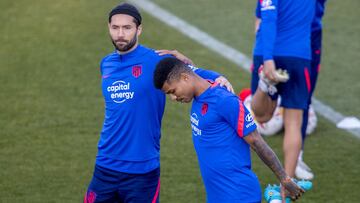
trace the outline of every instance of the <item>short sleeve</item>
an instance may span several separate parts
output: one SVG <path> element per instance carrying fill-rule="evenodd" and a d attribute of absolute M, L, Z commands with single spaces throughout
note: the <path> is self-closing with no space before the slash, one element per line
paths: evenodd
<path fill-rule="evenodd" d="M 253 117 L 249 111 L 236 95 L 232 95 L 234 96 L 227 96 L 221 99 L 221 100 L 218 104 L 218 112 L 230 125 L 237 133 L 240 137 L 242 137 L 246 136 L 255 130 L 256 130 L 257 127 L 254 121 Z"/>

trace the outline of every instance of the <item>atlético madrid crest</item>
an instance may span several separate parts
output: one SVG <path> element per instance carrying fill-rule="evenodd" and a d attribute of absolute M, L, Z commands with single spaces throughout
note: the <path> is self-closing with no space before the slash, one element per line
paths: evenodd
<path fill-rule="evenodd" d="M 204 115 L 207 113 L 208 109 L 208 104 L 207 103 L 203 103 L 201 109 L 201 114 Z"/>
<path fill-rule="evenodd" d="M 140 65 L 136 65 L 132 67 L 132 75 L 136 78 L 138 78 L 142 73 L 142 66 Z"/>

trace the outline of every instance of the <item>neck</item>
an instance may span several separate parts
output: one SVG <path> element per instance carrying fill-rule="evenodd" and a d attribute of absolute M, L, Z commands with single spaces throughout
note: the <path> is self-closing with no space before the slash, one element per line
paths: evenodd
<path fill-rule="evenodd" d="M 136 43 L 132 48 L 128 50 L 123 52 L 118 50 L 117 49 L 117 53 L 121 55 L 127 54 L 131 52 L 137 48 L 138 46 L 138 42 L 136 42 Z"/>
<path fill-rule="evenodd" d="M 194 86 L 195 88 L 195 96 L 197 97 L 199 96 L 208 89 L 211 85 L 210 83 L 199 76 L 195 74 Z"/>

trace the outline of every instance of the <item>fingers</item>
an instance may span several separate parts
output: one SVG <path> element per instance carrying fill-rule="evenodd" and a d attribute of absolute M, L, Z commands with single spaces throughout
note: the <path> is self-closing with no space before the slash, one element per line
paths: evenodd
<path fill-rule="evenodd" d="M 264 73 L 266 77 L 267 78 L 271 81 L 278 82 L 275 76 L 276 72 L 275 71 L 277 70 L 273 69 L 264 69 Z"/>
<path fill-rule="evenodd" d="M 160 55 L 160 56 L 167 55 L 167 54 L 174 55 L 174 53 L 178 52 L 175 50 L 170 50 L 162 49 L 160 50 L 159 50 L 154 51 Z"/>
<path fill-rule="evenodd" d="M 232 93 L 234 93 L 234 91 L 231 85 L 228 83 L 229 84 L 219 85 L 221 86 L 225 86 L 228 91 Z"/>
<path fill-rule="evenodd" d="M 282 185 L 281 188 L 281 195 L 282 203 L 286 203 L 286 198 L 285 189 Z"/>
<path fill-rule="evenodd" d="M 299 188 L 301 190 L 298 190 L 296 196 L 295 194 L 295 198 L 296 200 L 300 198 L 305 191 L 303 189 Z"/>
<path fill-rule="evenodd" d="M 228 91 L 234 93 L 234 90 L 231 84 L 229 83 L 231 82 L 225 81 L 221 81 L 223 82 L 219 82 L 219 84 L 221 87 L 225 86 Z"/>
<path fill-rule="evenodd" d="M 220 84 L 219 85 L 222 87 L 225 86 L 228 91 L 234 93 L 234 90 L 231 84 L 225 77 L 221 76 L 219 77 L 214 81 Z"/>
<path fill-rule="evenodd" d="M 155 52 L 160 55 L 158 56 L 168 55 L 172 55 L 186 64 L 189 64 L 194 65 L 194 64 L 191 59 L 190 59 L 181 53 L 176 50 L 169 50 L 163 49 L 161 50 L 156 50 Z"/>
<path fill-rule="evenodd" d="M 232 86 L 229 88 L 228 87 L 228 91 L 229 91 L 235 94 L 235 92 Z"/>
<path fill-rule="evenodd" d="M 233 88 L 231 84 L 229 82 L 227 87 L 226 85 L 228 91 L 232 93 L 235 93 Z"/>
<path fill-rule="evenodd" d="M 303 194 L 299 193 L 293 196 L 291 196 L 291 199 L 294 201 L 298 200 L 301 196 Z"/>
<path fill-rule="evenodd" d="M 160 50 L 156 50 L 154 51 L 160 55 L 160 56 L 170 54 L 168 55 L 172 55 L 176 57 L 181 56 L 185 56 L 183 55 L 179 52 L 176 50 L 170 50 L 162 49 Z"/>
<path fill-rule="evenodd" d="M 264 62 L 263 67 L 264 74 L 267 79 L 274 82 L 278 82 L 275 73 L 276 75 L 276 70 L 274 61 L 272 60 L 268 60 Z"/>
<path fill-rule="evenodd" d="M 296 200 L 300 198 L 301 196 L 305 191 L 293 182 L 290 182 L 286 184 L 286 189 L 288 194 L 284 194 L 290 197 L 291 199 L 295 201 Z"/>
<path fill-rule="evenodd" d="M 184 56 L 185 57 L 182 61 L 186 64 L 194 65 L 195 64 L 191 61 L 193 60 L 191 60 L 188 58 L 187 58 Z"/>

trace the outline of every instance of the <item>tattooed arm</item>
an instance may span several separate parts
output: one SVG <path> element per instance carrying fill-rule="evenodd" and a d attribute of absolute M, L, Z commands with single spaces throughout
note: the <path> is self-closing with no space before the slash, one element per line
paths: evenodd
<path fill-rule="evenodd" d="M 284 186 L 285 187 L 289 194 L 289 195 L 292 199 L 296 199 L 301 196 L 301 195 L 304 191 L 294 183 L 284 170 L 278 158 L 271 148 L 268 145 L 263 139 L 256 129 L 248 135 L 244 137 L 245 140 L 258 155 L 261 159 L 274 173 L 280 181 L 283 187 Z"/>

